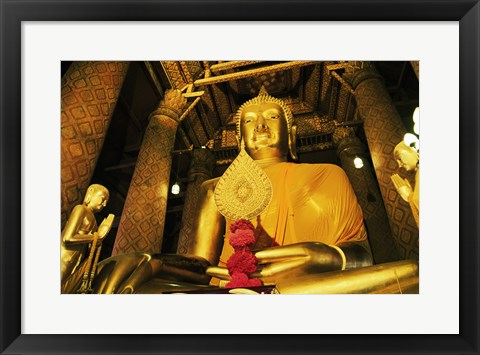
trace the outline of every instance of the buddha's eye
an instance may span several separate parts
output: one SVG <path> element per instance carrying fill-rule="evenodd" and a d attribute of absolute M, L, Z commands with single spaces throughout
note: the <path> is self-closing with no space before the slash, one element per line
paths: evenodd
<path fill-rule="evenodd" d="M 256 119 L 256 116 L 253 114 L 249 114 L 245 116 L 243 122 L 246 124 L 250 123 Z"/>
<path fill-rule="evenodd" d="M 271 111 L 267 111 L 265 116 L 266 118 L 274 120 L 279 119 L 280 114 L 279 113 L 277 110 L 269 110 Z"/>

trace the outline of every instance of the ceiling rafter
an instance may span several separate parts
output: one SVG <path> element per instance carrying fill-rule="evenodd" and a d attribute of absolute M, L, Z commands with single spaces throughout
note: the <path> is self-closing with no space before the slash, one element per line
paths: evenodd
<path fill-rule="evenodd" d="M 254 64 L 260 63 L 263 61 L 229 61 L 227 62 L 222 62 L 217 64 L 211 65 L 209 69 L 210 69 L 211 72 L 215 72 L 224 71 L 237 68 Z"/>
<path fill-rule="evenodd" d="M 215 76 L 212 76 L 208 78 L 198 79 L 194 82 L 195 86 L 206 85 L 211 85 L 233 80 L 237 80 L 244 79 L 250 77 L 258 76 L 262 75 L 291 69 L 295 67 L 310 65 L 316 63 L 315 61 L 294 61 L 290 62 L 285 62 L 283 63 L 270 65 L 253 69 L 248 69 L 232 73 Z"/>
<path fill-rule="evenodd" d="M 146 70 L 147 76 L 153 85 L 153 86 L 156 90 L 155 89 L 155 93 L 159 99 L 163 97 L 164 95 L 164 89 L 161 84 L 159 80 L 151 63 L 147 61 L 144 61 L 143 63 Z"/>

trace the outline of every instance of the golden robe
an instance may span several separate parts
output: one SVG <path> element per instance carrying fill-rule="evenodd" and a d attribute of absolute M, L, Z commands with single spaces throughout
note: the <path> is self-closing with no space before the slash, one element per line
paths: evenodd
<path fill-rule="evenodd" d="M 283 162 L 264 168 L 265 172 L 272 183 L 273 189 L 272 201 L 262 214 L 255 219 L 250 221 L 256 226 L 255 233 L 256 241 L 255 250 L 275 246 L 279 246 L 302 242 L 321 242 L 328 245 L 338 245 L 344 242 L 353 241 L 364 241 L 367 237 L 363 222 L 363 215 L 349 180 L 343 169 L 335 165 L 329 164 L 299 164 Z M 225 266 L 227 261 L 234 251 L 229 242 L 231 221 L 227 221 L 227 229 L 222 252 L 220 257 L 219 266 Z"/>

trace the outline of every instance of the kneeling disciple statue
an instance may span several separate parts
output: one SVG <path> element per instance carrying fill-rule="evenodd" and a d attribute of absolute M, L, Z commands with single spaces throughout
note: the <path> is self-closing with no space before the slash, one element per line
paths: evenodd
<path fill-rule="evenodd" d="M 407 179 L 403 179 L 397 174 L 392 174 L 391 179 L 395 187 L 401 198 L 409 204 L 418 227 L 419 223 L 419 155 L 416 149 L 407 145 L 403 142 L 398 143 L 394 150 L 394 156 L 398 164 L 399 168 L 403 168 L 405 171 L 410 172 L 415 171 L 415 186 L 413 188 Z"/>
<path fill-rule="evenodd" d="M 62 293 L 70 293 L 75 291 L 79 291 L 80 281 L 86 276 L 86 281 L 91 282 L 94 252 L 97 254 L 94 259 L 98 260 L 98 256 L 100 251 L 100 245 L 109 232 L 115 215 L 111 214 L 105 218 L 98 228 L 94 213 L 100 212 L 107 204 L 109 197 L 109 192 L 104 186 L 97 184 L 93 184 L 88 187 L 83 203 L 74 207 L 61 234 L 61 285 Z M 84 282 L 82 292 L 87 292 L 88 284 Z M 89 250 L 91 257 L 87 258 L 87 250 Z"/>

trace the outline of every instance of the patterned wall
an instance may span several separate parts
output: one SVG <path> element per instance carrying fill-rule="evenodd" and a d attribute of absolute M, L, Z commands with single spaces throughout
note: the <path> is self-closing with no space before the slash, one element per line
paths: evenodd
<path fill-rule="evenodd" d="M 319 104 L 318 106 L 318 110 L 320 114 L 328 114 L 330 105 L 331 93 L 331 84 L 334 80 L 325 66 L 335 63 L 326 61 L 322 67 L 321 74 L 320 72 L 321 77 L 320 96 Z"/>
<path fill-rule="evenodd" d="M 404 259 L 419 259 L 419 235 L 417 226 L 408 204 L 401 199 L 391 181 L 390 176 L 400 170 L 393 156 L 394 147 L 402 140 L 406 131 L 403 123 L 386 89 L 382 79 L 375 71 L 373 66 L 365 62 L 354 62 L 347 72 L 346 79 L 350 81 L 355 90 L 355 97 L 359 114 L 364 122 L 364 128 L 377 178 L 389 219 L 392 232 L 396 240 L 400 256 Z"/>
<path fill-rule="evenodd" d="M 412 67 L 413 68 L 416 75 L 419 80 L 419 61 L 412 61 L 410 62 Z"/>
<path fill-rule="evenodd" d="M 83 201 L 84 196 L 93 174 L 110 122 L 111 116 L 115 107 L 128 67 L 128 62 L 73 62 L 63 77 L 61 84 L 61 224 L 63 228 L 68 215 L 73 207 Z"/>

